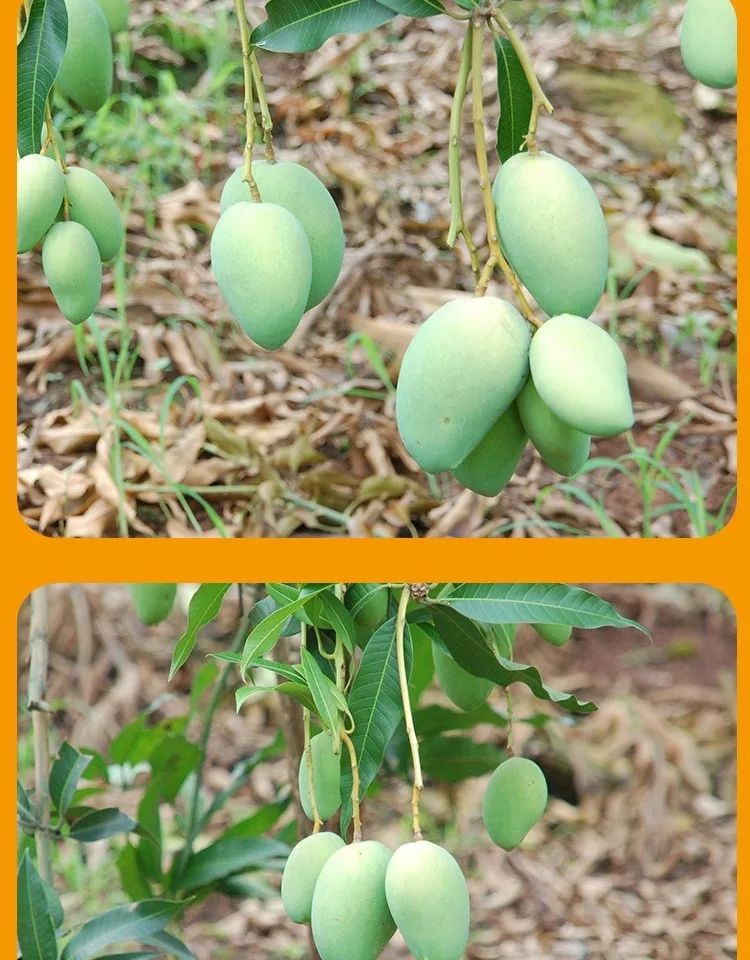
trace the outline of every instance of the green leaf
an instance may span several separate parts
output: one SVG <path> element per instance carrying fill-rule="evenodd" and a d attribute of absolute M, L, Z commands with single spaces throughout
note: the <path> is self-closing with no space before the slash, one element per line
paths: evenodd
<path fill-rule="evenodd" d="M 116 863 L 122 888 L 126 894 L 131 900 L 146 899 L 150 898 L 153 893 L 149 884 L 139 863 L 138 852 L 131 843 L 125 843 L 117 857 Z"/>
<path fill-rule="evenodd" d="M 79 778 L 90 762 L 91 757 L 81 754 L 66 742 L 61 745 L 59 753 L 52 766 L 50 774 L 50 795 L 59 813 L 63 815 L 70 805 L 74 797 Z"/>
<path fill-rule="evenodd" d="M 70 838 L 85 843 L 97 841 L 135 830 L 137 826 L 136 822 L 116 808 L 106 808 L 101 810 L 96 810 L 84 815 L 73 823 L 70 828 Z"/>
<path fill-rule="evenodd" d="M 580 588 L 559 584 L 462 584 L 441 601 L 469 618 L 490 624 L 547 623 L 560 623 L 586 629 L 605 627 L 632 628 L 648 633 L 638 622 L 622 617 L 612 605 L 594 594 Z"/>
<path fill-rule="evenodd" d="M 18 869 L 17 880 L 17 938 L 23 960 L 57 960 L 57 945 L 54 925 L 48 909 L 48 902 L 42 881 L 27 851 L 25 851 Z"/>
<path fill-rule="evenodd" d="M 506 37 L 495 39 L 498 89 L 500 102 L 500 114 L 497 133 L 497 153 L 503 163 L 514 155 L 525 150 L 525 138 L 528 132 L 532 109 L 533 99 L 532 92 L 520 61 L 510 41 Z"/>
<path fill-rule="evenodd" d="M 189 658 L 194 648 L 199 631 L 216 617 L 221 606 L 222 601 L 231 584 L 227 583 L 209 584 L 200 585 L 191 598 L 188 610 L 188 620 L 186 630 L 177 642 L 173 653 L 169 676 L 170 681 Z"/>
<path fill-rule="evenodd" d="M 233 837 L 221 839 L 191 856 L 181 878 L 182 889 L 195 890 L 232 875 L 254 869 L 277 868 L 287 856 L 288 848 L 278 841 L 262 838 L 250 838 Z"/>
<path fill-rule="evenodd" d="M 289 798 L 282 801 L 265 805 L 252 815 L 236 823 L 222 834 L 222 839 L 237 838 L 250 838 L 262 836 L 270 831 L 277 823 L 289 806 Z"/>
<path fill-rule="evenodd" d="M 333 594 L 329 592 L 322 592 L 319 597 L 321 606 L 320 613 L 322 621 L 331 627 L 349 653 L 353 652 L 356 641 L 356 630 L 353 618 L 342 602 Z"/>
<path fill-rule="evenodd" d="M 143 939 L 143 943 L 147 945 L 159 948 L 162 952 L 170 957 L 178 958 L 178 960 L 195 960 L 195 955 L 186 947 L 184 943 L 171 934 L 165 931 L 160 932 Z"/>
<path fill-rule="evenodd" d="M 284 682 L 278 685 L 277 691 L 282 694 L 288 696 L 304 707 L 314 712 L 316 708 L 308 687 L 301 683 Z"/>
<path fill-rule="evenodd" d="M 296 665 L 290 665 L 263 658 L 258 658 L 247 664 L 250 669 L 258 667 L 264 668 L 273 672 L 291 682 L 299 683 L 304 681 L 304 677 L 300 667 Z"/>
<path fill-rule="evenodd" d="M 62 952 L 61 960 L 91 960 L 102 950 L 113 945 L 130 941 L 138 941 L 160 931 L 177 916 L 184 904 L 180 902 L 153 899 L 141 901 L 111 909 L 88 922 L 71 938 Z"/>
<path fill-rule="evenodd" d="M 124 953 L 108 954 L 102 957 L 98 958 L 98 960 L 142 960 L 142 958 L 157 958 L 161 955 L 147 950 L 145 951 L 132 951 Z"/>
<path fill-rule="evenodd" d="M 490 743 L 479 743 L 462 736 L 445 737 L 441 736 L 434 736 L 422 740 L 420 744 L 420 754 L 423 771 L 429 778 L 447 783 L 457 783 L 469 778 L 486 775 L 496 769 L 507 756 L 504 751 Z"/>
<path fill-rule="evenodd" d="M 393 17 L 393 11 L 376 0 L 268 0 L 266 7 L 267 20 L 254 30 L 251 39 L 253 44 L 265 49 L 278 52 L 307 52 L 317 49 L 329 38 L 338 34 L 363 33 L 383 24 Z"/>
<path fill-rule="evenodd" d="M 313 654 L 304 648 L 301 652 L 304 674 L 312 697 L 315 704 L 316 712 L 320 718 L 324 728 L 333 731 L 338 742 L 339 718 L 340 711 L 347 713 L 349 709 L 345 697 L 332 680 L 324 674 Z"/>
<path fill-rule="evenodd" d="M 513 660 L 513 647 L 515 639 L 517 625 L 501 623 L 490 625 L 489 631 L 493 645 L 498 655 Z"/>
<path fill-rule="evenodd" d="M 470 712 L 456 711 L 437 705 L 431 705 L 416 711 L 414 715 L 414 725 L 418 735 L 427 737 L 439 733 L 469 729 L 481 724 L 486 724 L 502 728 L 507 727 L 508 721 L 506 716 L 496 711 L 488 704 L 484 704 L 480 707 Z"/>
<path fill-rule="evenodd" d="M 47 906 L 50 917 L 56 930 L 59 931 L 64 922 L 64 909 L 55 888 L 45 881 L 41 880 L 42 885 L 47 901 Z"/>
<path fill-rule="evenodd" d="M 326 589 L 325 585 L 321 585 L 311 593 L 301 596 L 272 612 L 257 624 L 246 639 L 243 650 L 241 669 L 244 678 L 250 662 L 270 651 L 275 645 L 290 615 L 303 607 L 312 597 Z"/>
<path fill-rule="evenodd" d="M 36 816 L 32 808 L 31 802 L 27 793 L 19 781 L 17 784 L 17 817 L 20 828 L 28 833 L 33 833 L 36 828 L 40 825 Z"/>
<path fill-rule="evenodd" d="M 154 778 L 158 782 L 161 799 L 170 803 L 174 802 L 187 777 L 196 769 L 201 759 L 201 751 L 199 746 L 189 741 L 182 734 L 172 734 L 163 738 L 150 754 L 148 759 Z"/>
<path fill-rule="evenodd" d="M 459 665 L 475 676 L 484 677 L 503 687 L 516 682 L 523 682 L 538 699 L 546 700 L 572 712 L 589 713 L 597 709 L 594 703 L 579 700 L 572 694 L 560 692 L 546 686 L 536 668 L 497 657 L 489 647 L 487 639 L 478 626 L 469 619 L 451 608 L 441 604 L 432 606 L 433 618 L 443 645 Z"/>
<path fill-rule="evenodd" d="M 385 750 L 403 714 L 397 665 L 395 631 L 396 618 L 392 617 L 377 630 L 365 647 L 357 673 L 348 696 L 349 709 L 355 725 L 352 737 L 358 761 L 360 781 L 360 797 L 362 797 L 377 774 L 384 757 Z M 342 806 L 341 815 L 341 833 L 346 834 L 352 813 L 351 800 L 352 778 L 348 761 L 342 764 L 341 789 Z M 407 675 L 411 672 L 412 652 L 410 629 L 406 624 L 404 646 Z"/>
<path fill-rule="evenodd" d="M 382 4 L 397 13 L 417 18 L 434 16 L 445 12 L 445 8 L 441 0 L 379 0 Z"/>
<path fill-rule="evenodd" d="M 65 0 L 33 0 L 24 34 L 17 48 L 17 145 L 20 156 L 39 152 L 43 143 L 45 109 L 52 86 L 57 76 L 67 43 L 68 21 Z"/>
<path fill-rule="evenodd" d="M 431 682 L 434 675 L 434 664 L 432 648 L 432 633 L 436 632 L 433 624 L 410 624 L 413 652 L 413 664 L 410 679 L 410 695 L 413 703 L 417 701 L 421 695 Z"/>

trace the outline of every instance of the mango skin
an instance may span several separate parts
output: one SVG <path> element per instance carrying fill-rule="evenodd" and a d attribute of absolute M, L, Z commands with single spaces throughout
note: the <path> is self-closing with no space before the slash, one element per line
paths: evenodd
<path fill-rule="evenodd" d="M 314 890 L 317 880 L 324 865 L 333 854 L 345 846 L 344 840 L 337 834 L 329 832 L 319 832 L 303 839 L 293 848 L 288 858 L 282 875 L 281 894 L 283 905 L 289 919 L 297 923 L 309 923 L 311 918 L 312 900 Z"/>
<path fill-rule="evenodd" d="M 17 161 L 17 253 L 25 253 L 34 248 L 44 237 L 56 219 L 62 203 L 64 194 L 64 176 L 60 167 L 52 158 L 38 154 L 28 154 Z"/>
<path fill-rule="evenodd" d="M 459 865 L 448 851 L 429 841 L 421 840 L 400 846 L 392 856 L 386 873 L 385 887 L 388 906 L 398 928 L 415 960 L 462 960 L 468 942 L 470 919 L 470 903 L 467 885 Z"/>
<path fill-rule="evenodd" d="M 253 173 L 263 201 L 284 207 L 299 220 L 308 238 L 312 254 L 312 278 L 306 309 L 310 309 L 326 298 L 337 282 L 343 262 L 345 247 L 345 237 L 340 214 L 333 198 L 325 186 L 312 171 L 299 164 L 287 161 L 272 163 L 262 160 L 253 161 Z M 240 167 L 230 176 L 223 189 L 220 202 L 222 213 L 236 202 L 251 201 L 249 185 L 243 180 L 244 168 Z"/>
<path fill-rule="evenodd" d="M 570 312 L 587 318 L 594 311 L 604 291 L 608 269 L 608 234 L 605 218 L 596 195 L 588 181 L 569 163 L 553 155 L 542 152 L 537 154 L 519 153 L 504 163 L 494 183 L 493 191 L 502 248 L 518 276 L 545 312 L 551 316 Z"/>
<path fill-rule="evenodd" d="M 483 800 L 483 818 L 486 829 L 493 842 L 508 852 L 520 844 L 528 832 L 539 820 L 545 811 L 548 795 L 546 780 L 539 766 L 531 760 L 521 757 L 512 757 L 501 764 L 491 776 Z"/>
<path fill-rule="evenodd" d="M 514 402 L 501 416 L 478 445 L 454 471 L 455 478 L 465 487 L 481 495 L 489 497 L 495 496 L 503 490 L 517 468 L 528 439 Z"/>
<path fill-rule="evenodd" d="M 112 42 L 107 18 L 97 0 L 65 0 L 68 16 L 68 39 L 66 49 L 55 84 L 60 92 L 83 109 L 96 111 L 106 102 L 112 92 L 113 70 Z"/>
<path fill-rule="evenodd" d="M 687 0 L 680 30 L 680 47 L 685 68 L 690 75 L 707 86 L 718 89 L 727 89 L 735 86 L 737 79 L 737 19 L 735 10 L 730 0 Z"/>
<path fill-rule="evenodd" d="M 533 629 L 542 639 L 556 646 L 564 646 L 569 640 L 572 634 L 572 626 L 563 624 L 532 624 Z"/>
<path fill-rule="evenodd" d="M 268 350 L 276 350 L 287 341 L 298 325 L 305 310 L 312 276 L 312 256 L 307 236 L 296 217 L 280 206 L 268 203 L 241 202 L 234 205 L 221 215 L 213 234 L 211 244 L 212 267 L 220 290 L 244 332 L 259 345 Z"/>
<path fill-rule="evenodd" d="M 529 378 L 516 403 L 521 422 L 532 443 L 547 466 L 563 476 L 572 476 L 582 468 L 589 458 L 591 442 L 591 437 L 562 422 L 542 400 L 537 391 L 532 378 Z"/>
<path fill-rule="evenodd" d="M 145 625 L 152 626 L 160 623 L 167 619 L 173 610 L 178 585 L 166 583 L 141 583 L 129 585 L 137 617 Z"/>
<path fill-rule="evenodd" d="M 69 206 L 70 219 L 80 223 L 88 229 L 97 244 L 101 260 L 105 262 L 112 260 L 121 249 L 124 237 L 124 225 L 117 205 L 108 187 L 95 173 L 80 167 L 69 167 L 65 176 L 65 188 Z"/>
<path fill-rule="evenodd" d="M 102 268 L 96 243 L 86 228 L 72 221 L 61 221 L 54 224 L 45 237 L 42 249 L 42 260 L 44 272 L 54 297 L 61 312 L 73 324 L 81 323 L 90 317 L 96 307 L 101 295 L 102 279 Z"/>
<path fill-rule="evenodd" d="M 592 436 L 610 437 L 621 433 L 633 427 L 634 419 L 628 384 L 626 361 L 618 345 L 606 332 L 591 321 L 572 315 L 561 315 L 552 318 L 541 326 L 533 338 L 530 351 L 531 375 L 536 389 L 543 402 L 567 425 Z"/>
<path fill-rule="evenodd" d="M 445 694 L 457 707 L 466 712 L 470 712 L 482 706 L 487 700 L 493 687 L 492 682 L 486 679 L 475 677 L 458 664 L 437 645 L 433 645 L 433 652 L 435 671 L 440 686 Z"/>
<path fill-rule="evenodd" d="M 107 20 L 110 32 L 114 35 L 127 29 L 129 16 L 129 0 L 96 0 L 104 13 Z"/>
<path fill-rule="evenodd" d="M 322 960 L 376 960 L 395 932 L 396 927 L 387 905 L 385 890 L 386 871 L 393 852 L 377 841 L 360 841 L 347 846 L 333 854 L 324 865 L 314 889 L 311 915 L 313 938 Z"/>
<path fill-rule="evenodd" d="M 527 323 L 509 303 L 494 297 L 475 297 L 452 301 L 439 308 L 420 327 L 404 355 L 397 386 L 396 413 L 398 428 L 405 448 L 426 472 L 435 473 L 456 468 L 472 452 L 519 393 L 527 378 L 530 335 Z"/>
<path fill-rule="evenodd" d="M 340 755 L 334 755 L 332 738 L 326 733 L 322 732 L 311 738 L 311 746 L 313 766 L 313 778 L 316 802 L 321 820 L 328 820 L 340 807 Z M 307 817 L 312 821 L 314 817 L 309 787 L 309 778 L 305 754 L 300 759 L 298 779 L 300 802 Z"/>

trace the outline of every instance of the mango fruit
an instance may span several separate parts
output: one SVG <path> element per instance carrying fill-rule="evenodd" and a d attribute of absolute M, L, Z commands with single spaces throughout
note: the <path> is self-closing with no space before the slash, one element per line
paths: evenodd
<path fill-rule="evenodd" d="M 385 888 L 388 906 L 398 928 L 415 960 L 462 960 L 468 942 L 470 919 L 470 903 L 467 885 L 459 865 L 449 852 L 429 841 L 420 840 L 400 846 L 391 857 L 386 873 Z"/>
<path fill-rule="evenodd" d="M 503 164 L 493 186 L 501 246 L 518 276 L 545 312 L 551 316 L 570 312 L 587 318 L 594 311 L 604 291 L 608 268 L 608 234 L 604 215 L 596 195 L 586 178 L 567 162 L 548 153 L 518 153 Z"/>
<path fill-rule="evenodd" d="M 548 794 L 545 777 L 538 765 L 529 759 L 521 757 L 512 757 L 501 764 L 491 776 L 483 800 L 483 820 L 488 833 L 495 844 L 508 851 L 518 846 L 532 827 L 539 821 L 546 807 Z"/>
<path fill-rule="evenodd" d="M 287 341 L 296 328 L 306 308 L 312 273 L 312 256 L 307 236 L 295 216 L 280 206 L 269 203 L 241 202 L 233 205 L 222 214 L 213 233 L 211 244 L 211 262 L 220 291 L 245 333 L 259 345 L 269 350 L 277 349 Z"/>
<path fill-rule="evenodd" d="M 472 452 L 519 393 L 528 375 L 529 327 L 515 308 L 503 300 L 488 296 L 453 300 L 437 309 L 420 327 L 404 355 L 397 386 L 396 413 L 398 428 L 407 451 L 429 473 L 455 469 Z"/>
<path fill-rule="evenodd" d="M 549 319 L 535 334 L 530 347 L 530 368 L 534 385 L 542 401 L 567 425 L 585 434 L 606 437 L 614 436 L 633 427 L 634 419 L 628 384 L 626 361 L 618 345 L 608 333 L 592 322 L 579 316 L 565 314 Z"/>
<path fill-rule="evenodd" d="M 70 219 L 85 226 L 96 242 L 101 260 L 106 262 L 114 258 L 121 248 L 124 237 L 124 228 L 122 218 L 113 196 L 104 182 L 93 172 L 83 168 L 70 166 L 65 175 L 65 189 L 68 202 Z"/>
<path fill-rule="evenodd" d="M 293 214 L 301 224 L 308 238 L 312 255 L 312 278 L 306 306 L 307 310 L 321 302 L 331 291 L 337 282 L 343 261 L 345 246 L 345 237 L 340 214 L 333 198 L 325 186 L 312 171 L 299 164 L 287 161 L 271 163 L 265 160 L 255 160 L 253 164 L 253 174 L 263 201 L 281 206 Z M 236 203 L 251 200 L 250 187 L 244 180 L 244 167 L 239 167 L 227 181 L 221 195 L 221 212 Z"/>
<path fill-rule="evenodd" d="M 114 35 L 127 29 L 129 14 L 129 0 L 96 0 L 104 13 L 107 20 L 110 32 Z"/>
<path fill-rule="evenodd" d="M 680 30 L 680 47 L 685 68 L 690 75 L 707 86 L 719 89 L 731 88 L 737 83 L 737 19 L 735 10 L 730 0 L 687 0 Z"/>
<path fill-rule="evenodd" d="M 64 176 L 60 167 L 52 158 L 38 154 L 28 154 L 17 161 L 17 253 L 24 253 L 34 248 L 44 237 L 54 222 L 59 212 L 64 196 Z"/>
<path fill-rule="evenodd" d="M 340 756 L 334 753 L 332 737 L 322 731 L 311 738 L 311 744 L 313 771 L 313 782 L 318 810 L 321 820 L 328 820 L 340 807 Z M 309 820 L 314 820 L 314 816 L 306 758 L 304 753 L 300 760 L 298 780 L 301 806 Z"/>
<path fill-rule="evenodd" d="M 377 841 L 358 841 L 335 852 L 324 864 L 314 889 L 311 915 L 313 938 L 322 960 L 376 960 L 397 929 L 386 902 L 385 878 L 392 851 Z"/>
<path fill-rule="evenodd" d="M 564 624 L 533 624 L 531 625 L 540 638 L 556 646 L 563 646 L 568 642 L 572 634 L 572 626 Z"/>
<path fill-rule="evenodd" d="M 514 402 L 500 417 L 477 446 L 454 471 L 455 478 L 465 487 L 485 496 L 495 496 L 505 487 L 517 468 L 528 439 Z"/>
<path fill-rule="evenodd" d="M 292 850 L 288 858 L 282 875 L 281 888 L 281 897 L 287 916 L 295 923 L 309 923 L 311 918 L 313 892 L 323 866 L 334 853 L 345 846 L 344 840 L 337 834 L 329 832 L 320 832 L 302 839 Z"/>
<path fill-rule="evenodd" d="M 55 84 L 59 91 L 83 109 L 97 111 L 107 100 L 112 92 L 113 70 L 112 42 L 107 18 L 97 0 L 65 0 L 68 17 L 68 37 L 67 44 Z"/>
<path fill-rule="evenodd" d="M 588 460 L 591 443 L 591 437 L 562 422 L 542 400 L 534 384 L 530 377 L 516 402 L 519 415 L 525 431 L 546 465 L 563 476 L 571 476 L 578 472 Z"/>
<path fill-rule="evenodd" d="M 129 585 L 137 617 L 145 625 L 152 626 L 160 623 L 167 619 L 172 611 L 176 597 L 177 585 L 173 583 L 142 583 Z"/>
<path fill-rule="evenodd" d="M 93 237 L 85 227 L 72 221 L 61 221 L 54 224 L 46 235 L 42 249 L 42 260 L 44 272 L 54 297 L 61 312 L 73 324 L 81 323 L 91 316 L 101 296 L 102 278 L 102 268 L 98 249 Z"/>
<path fill-rule="evenodd" d="M 455 705 L 465 712 L 469 712 L 478 708 L 486 702 L 493 687 L 492 682 L 483 678 L 475 677 L 458 664 L 452 657 L 435 644 L 433 650 L 435 673 L 442 690 Z"/>

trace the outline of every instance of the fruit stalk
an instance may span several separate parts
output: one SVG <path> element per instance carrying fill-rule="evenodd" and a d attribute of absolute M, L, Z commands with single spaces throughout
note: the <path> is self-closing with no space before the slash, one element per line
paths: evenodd
<path fill-rule="evenodd" d="M 412 823 L 414 840 L 422 840 L 419 806 L 421 793 L 423 789 L 423 781 L 418 741 L 415 730 L 410 700 L 404 650 L 404 638 L 407 606 L 411 595 L 409 585 L 404 585 L 399 600 L 396 621 L 396 650 L 400 689 L 403 707 L 406 733 L 410 747 L 413 769 L 412 810 Z"/>
<path fill-rule="evenodd" d="M 271 163 L 276 162 L 275 148 L 273 142 L 273 122 L 266 93 L 263 75 L 257 57 L 255 49 L 251 49 L 250 56 L 250 62 L 254 85 L 261 114 L 261 122 L 266 158 Z"/>
<path fill-rule="evenodd" d="M 261 198 L 257 184 L 254 178 L 252 169 L 256 124 L 254 109 L 253 82 L 253 75 L 251 57 L 250 29 L 243 0 L 235 0 L 235 5 L 240 31 L 243 64 L 244 86 L 244 105 L 246 124 L 246 142 L 244 152 L 244 181 L 248 183 L 253 201 L 260 202 Z"/>
<path fill-rule="evenodd" d="M 347 748 L 349 755 L 352 773 L 352 789 L 351 793 L 352 805 L 353 837 L 353 842 L 359 842 L 362 838 L 362 831 L 360 809 L 360 783 L 357 757 L 355 748 L 350 736 L 347 732 L 341 731 L 341 738 Z"/>
<path fill-rule="evenodd" d="M 32 722 L 34 753 L 36 817 L 40 826 L 35 835 L 39 872 L 42 879 L 49 884 L 53 885 L 53 877 L 49 828 L 50 816 L 50 804 L 49 773 L 50 769 L 48 707 L 45 701 L 47 681 L 49 642 L 47 589 L 41 586 L 31 594 L 31 612 L 29 632 L 30 664 L 27 698 L 27 708 L 32 714 Z"/>
<path fill-rule="evenodd" d="M 322 821 L 319 813 L 315 789 L 313 761 L 311 742 L 311 717 L 309 709 L 303 708 L 304 753 L 308 779 L 308 785 L 313 815 L 313 834 L 318 833 L 322 826 Z M 306 648 L 307 624 L 300 623 L 300 645 L 302 651 Z"/>

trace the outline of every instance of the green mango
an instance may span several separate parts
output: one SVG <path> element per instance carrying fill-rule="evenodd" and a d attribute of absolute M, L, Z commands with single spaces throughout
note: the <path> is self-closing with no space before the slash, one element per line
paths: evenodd
<path fill-rule="evenodd" d="M 73 324 L 81 323 L 91 316 L 101 296 L 102 278 L 102 268 L 98 249 L 93 237 L 85 227 L 72 221 L 61 221 L 54 224 L 46 235 L 42 249 L 42 260 L 43 268 L 51 290 L 61 312 Z"/>
<path fill-rule="evenodd" d="M 67 45 L 55 83 L 57 89 L 81 108 L 95 112 L 105 103 L 111 94 L 113 77 L 113 60 L 111 36 L 107 19 L 97 0 L 65 0 L 68 17 L 68 34 Z"/>
<path fill-rule="evenodd" d="M 375 630 L 387 619 L 389 594 L 386 586 L 381 584 L 353 583 L 348 586 L 345 594 L 344 601 L 346 607 L 350 612 L 357 627 L 362 627 L 371 632 Z"/>
<path fill-rule="evenodd" d="M 572 626 L 563 624 L 533 624 L 531 625 L 540 638 L 556 646 L 564 646 L 569 640 L 572 634 Z"/>
<path fill-rule="evenodd" d="M 313 892 L 323 866 L 334 853 L 345 846 L 344 840 L 337 834 L 329 832 L 320 832 L 305 838 L 295 845 L 288 858 L 282 875 L 281 888 L 281 896 L 285 911 L 290 920 L 297 923 L 310 923 Z"/>
<path fill-rule="evenodd" d="M 626 361 L 618 345 L 606 331 L 583 317 L 563 314 L 549 319 L 535 334 L 531 344 L 530 355 L 531 375 L 536 389 L 543 402 L 567 425 L 588 435 L 608 437 L 617 435 L 633 426 L 634 418 L 628 383 Z"/>
<path fill-rule="evenodd" d="M 500 493 L 513 475 L 519 463 L 528 439 L 514 402 L 500 417 L 477 446 L 454 471 L 455 478 L 465 487 L 485 496 L 491 497 Z"/>
<path fill-rule="evenodd" d="M 59 212 L 64 197 L 64 176 L 58 164 L 49 157 L 38 154 L 28 154 L 17 161 L 17 253 L 24 253 L 34 248 L 44 237 L 54 222 Z"/>
<path fill-rule="evenodd" d="M 176 597 L 177 585 L 173 583 L 142 583 L 129 585 L 137 617 L 145 625 L 152 626 L 160 623 L 167 619 L 172 611 Z"/>
<path fill-rule="evenodd" d="M 552 469 L 564 476 L 571 476 L 577 473 L 587 461 L 590 453 L 591 437 L 562 422 L 542 400 L 534 384 L 530 377 L 516 402 L 521 421 L 526 432 L 545 463 Z"/>
<path fill-rule="evenodd" d="M 211 262 L 220 291 L 246 334 L 258 344 L 268 350 L 278 349 L 287 341 L 297 327 L 306 308 L 312 273 L 312 256 L 306 234 L 295 216 L 280 206 L 268 203 L 241 202 L 232 206 L 222 214 L 214 231 L 211 243 Z"/>
<path fill-rule="evenodd" d="M 487 679 L 476 677 L 457 664 L 454 659 L 437 645 L 433 645 L 433 653 L 435 672 L 441 688 L 451 701 L 463 711 L 469 712 L 482 706 L 487 700 L 493 688 L 493 683 Z"/>
<path fill-rule="evenodd" d="M 707 86 L 718 89 L 732 88 L 737 83 L 737 18 L 735 10 L 730 0 L 687 0 L 680 30 L 680 46 L 685 68 L 690 75 Z"/>
<path fill-rule="evenodd" d="M 468 889 L 459 864 L 449 852 L 429 841 L 420 840 L 400 846 L 390 859 L 385 878 L 385 889 L 388 906 L 398 928 L 415 960 L 462 960 L 468 942 L 470 919 L 470 903 Z"/>
<path fill-rule="evenodd" d="M 521 757 L 512 757 L 501 764 L 491 776 L 483 800 L 483 820 L 488 833 L 495 844 L 508 851 L 518 846 L 532 827 L 538 822 L 545 810 L 548 796 L 546 780 L 539 766 L 531 760 Z"/>
<path fill-rule="evenodd" d="M 340 755 L 334 754 L 332 738 L 325 731 L 311 737 L 311 744 L 313 771 L 313 782 L 318 810 L 321 820 L 326 821 L 337 811 L 340 805 Z M 298 780 L 301 805 L 308 819 L 314 820 L 307 764 L 304 752 L 300 760 Z"/>
<path fill-rule="evenodd" d="M 127 29 L 129 16 L 129 0 L 96 0 L 104 13 L 107 20 L 110 32 L 114 35 Z"/>
<path fill-rule="evenodd" d="M 360 841 L 347 846 L 333 854 L 323 866 L 314 890 L 311 915 L 313 938 L 322 960 L 377 960 L 395 931 L 396 927 L 387 905 L 385 890 L 386 872 L 392 851 L 377 841 Z"/>
<path fill-rule="evenodd" d="M 425 471 L 432 473 L 454 469 L 465 460 L 519 393 L 528 375 L 529 326 L 512 305 L 502 300 L 488 296 L 453 300 L 436 310 L 420 327 L 404 355 L 397 386 L 396 413 L 398 426 L 404 446 Z"/>
<path fill-rule="evenodd" d="M 514 270 L 542 308 L 551 316 L 562 313 L 571 313 L 587 317 L 594 311 L 604 291 L 608 268 L 608 236 L 606 222 L 596 194 L 586 179 L 569 163 L 553 155 L 542 152 L 517 154 L 503 164 L 493 186 L 501 245 Z"/>
<path fill-rule="evenodd" d="M 118 207 L 108 187 L 96 174 L 84 168 L 70 166 L 65 174 L 65 188 L 69 206 L 70 219 L 85 226 L 93 237 L 98 247 L 101 260 L 107 262 L 114 258 L 121 248 L 124 237 L 124 226 Z"/>
<path fill-rule="evenodd" d="M 345 237 L 340 214 L 333 198 L 325 186 L 312 171 L 299 164 L 287 161 L 271 163 L 261 159 L 253 162 L 253 174 L 263 201 L 281 206 L 293 214 L 301 224 L 307 236 L 312 254 L 312 278 L 306 306 L 307 310 L 321 302 L 333 289 L 338 279 L 343 261 L 345 246 Z M 236 203 L 251 200 L 250 187 L 244 180 L 244 167 L 240 167 L 228 178 L 221 196 L 221 212 Z"/>

